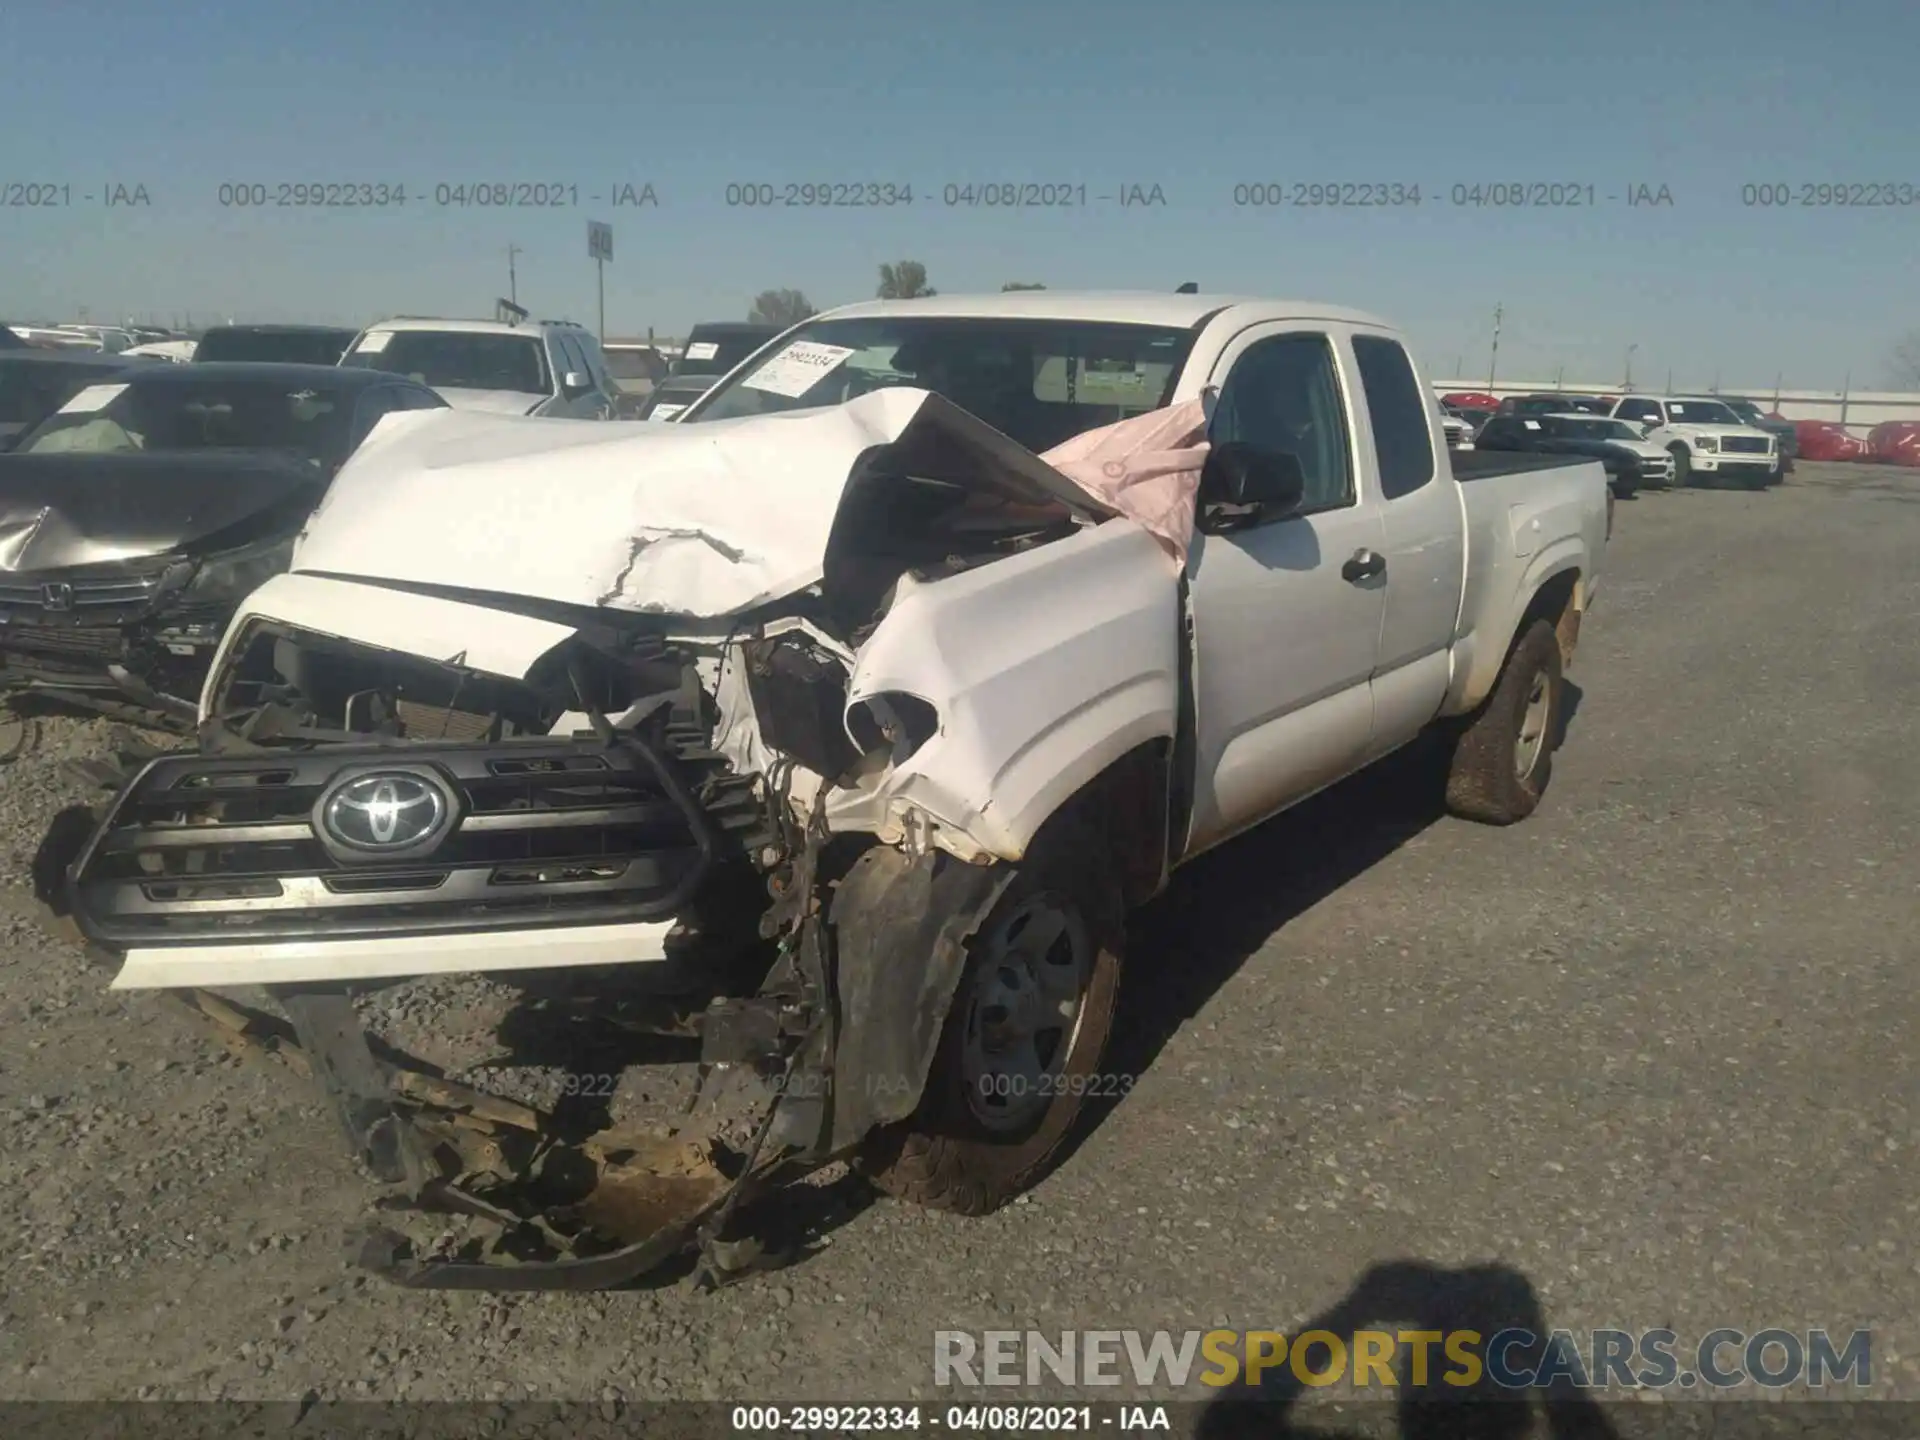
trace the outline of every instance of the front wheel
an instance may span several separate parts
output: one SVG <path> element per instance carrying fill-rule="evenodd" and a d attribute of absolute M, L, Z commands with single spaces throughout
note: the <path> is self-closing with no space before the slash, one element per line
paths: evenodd
<path fill-rule="evenodd" d="M 1690 484 L 1691 470 L 1690 451 L 1683 445 L 1674 445 L 1668 450 L 1673 459 L 1674 468 L 1670 484 L 1675 489 L 1685 488 Z"/>
<path fill-rule="evenodd" d="M 857 1157 L 858 1168 L 885 1193 L 934 1209 L 981 1216 L 998 1208 L 1041 1179 L 1057 1158 L 1088 1096 L 1113 1093 L 1098 1070 L 1113 1021 L 1124 946 L 1124 907 L 1095 837 L 1082 836 L 1072 845 L 1058 844 L 1031 853 L 972 940 L 919 1106 L 911 1117 L 872 1136 Z"/>
<path fill-rule="evenodd" d="M 1528 817 L 1537 808 L 1551 775 L 1552 756 L 1562 704 L 1562 657 L 1554 627 L 1543 618 L 1530 624 L 1512 650 L 1490 697 L 1458 735 L 1447 778 L 1446 805 L 1454 815 L 1492 825 L 1508 825 Z"/>

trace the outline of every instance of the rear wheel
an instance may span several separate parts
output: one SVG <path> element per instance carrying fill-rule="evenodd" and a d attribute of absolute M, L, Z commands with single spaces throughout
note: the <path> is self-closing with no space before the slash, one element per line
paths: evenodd
<path fill-rule="evenodd" d="M 1541 618 L 1531 623 L 1514 647 L 1490 697 L 1459 734 L 1449 770 L 1446 793 L 1447 807 L 1453 814 L 1487 824 L 1508 825 L 1528 817 L 1537 808 L 1549 780 L 1562 700 L 1562 662 L 1558 639 L 1551 623 Z"/>
<path fill-rule="evenodd" d="M 1088 1095 L 1109 1093 L 1098 1074 L 1117 1000 L 1124 936 L 1124 912 L 1095 836 L 1080 836 L 1077 842 L 1030 854 L 972 941 L 919 1107 L 911 1118 L 872 1136 L 858 1156 L 859 1168 L 884 1192 L 927 1207 L 972 1215 L 988 1214 L 1040 1180 L 1057 1158 Z"/>

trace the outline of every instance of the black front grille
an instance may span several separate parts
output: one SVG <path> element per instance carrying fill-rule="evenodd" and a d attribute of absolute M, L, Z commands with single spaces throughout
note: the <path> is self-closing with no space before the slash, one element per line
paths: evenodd
<path fill-rule="evenodd" d="M 90 939 L 117 946 L 414 934 L 646 920 L 672 915 L 697 888 L 713 855 L 713 827 L 669 762 L 638 741 L 536 739 L 480 745 L 422 743 L 344 746 L 223 758 L 182 755 L 153 760 L 122 792 L 75 867 L 71 898 L 75 917 Z M 349 772 L 389 768 L 432 773 L 454 797 L 455 825 L 435 849 L 401 859 L 344 857 L 317 832 L 313 812 L 325 791 Z"/>
<path fill-rule="evenodd" d="M 1722 440 L 1722 453 L 1756 454 L 1767 454 L 1772 443 L 1767 438 L 1755 436 L 1728 436 Z"/>
<path fill-rule="evenodd" d="M 123 632 L 117 627 L 80 625 L 8 624 L 0 627 L 0 647 L 27 654 L 95 662 L 99 665 L 117 663 L 124 658 L 127 648 Z"/>

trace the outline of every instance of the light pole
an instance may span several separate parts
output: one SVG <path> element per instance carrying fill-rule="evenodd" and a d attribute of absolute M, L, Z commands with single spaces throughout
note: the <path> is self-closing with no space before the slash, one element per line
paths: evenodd
<path fill-rule="evenodd" d="M 524 253 L 520 248 L 510 243 L 507 248 L 507 252 L 509 261 L 510 301 L 517 306 L 517 279 L 515 267 L 515 259 L 518 253 Z"/>
<path fill-rule="evenodd" d="M 1633 356 L 1638 347 L 1637 344 L 1630 344 L 1626 349 L 1625 374 L 1623 382 L 1623 390 L 1631 393 L 1632 385 L 1632 366 Z"/>
<path fill-rule="evenodd" d="M 1497 369 L 1497 355 L 1501 321 L 1503 313 L 1503 305 L 1497 303 L 1494 318 L 1488 387 L 1490 393 L 1494 385 Z"/>

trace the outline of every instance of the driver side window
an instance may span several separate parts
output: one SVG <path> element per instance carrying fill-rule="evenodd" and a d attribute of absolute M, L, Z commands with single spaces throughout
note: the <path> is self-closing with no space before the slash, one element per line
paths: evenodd
<path fill-rule="evenodd" d="M 556 376 L 557 388 L 564 389 L 566 378 L 570 373 L 589 377 L 588 367 L 578 347 L 570 335 L 555 333 L 554 341 L 559 360 Z"/>
<path fill-rule="evenodd" d="M 1234 363 L 1221 390 L 1208 434 L 1211 442 L 1238 441 L 1292 454 L 1299 462 L 1304 481 L 1303 499 L 1295 515 L 1347 506 L 1354 502 L 1349 438 L 1333 348 L 1327 335 L 1300 332 L 1258 341 L 1247 348 Z"/>

